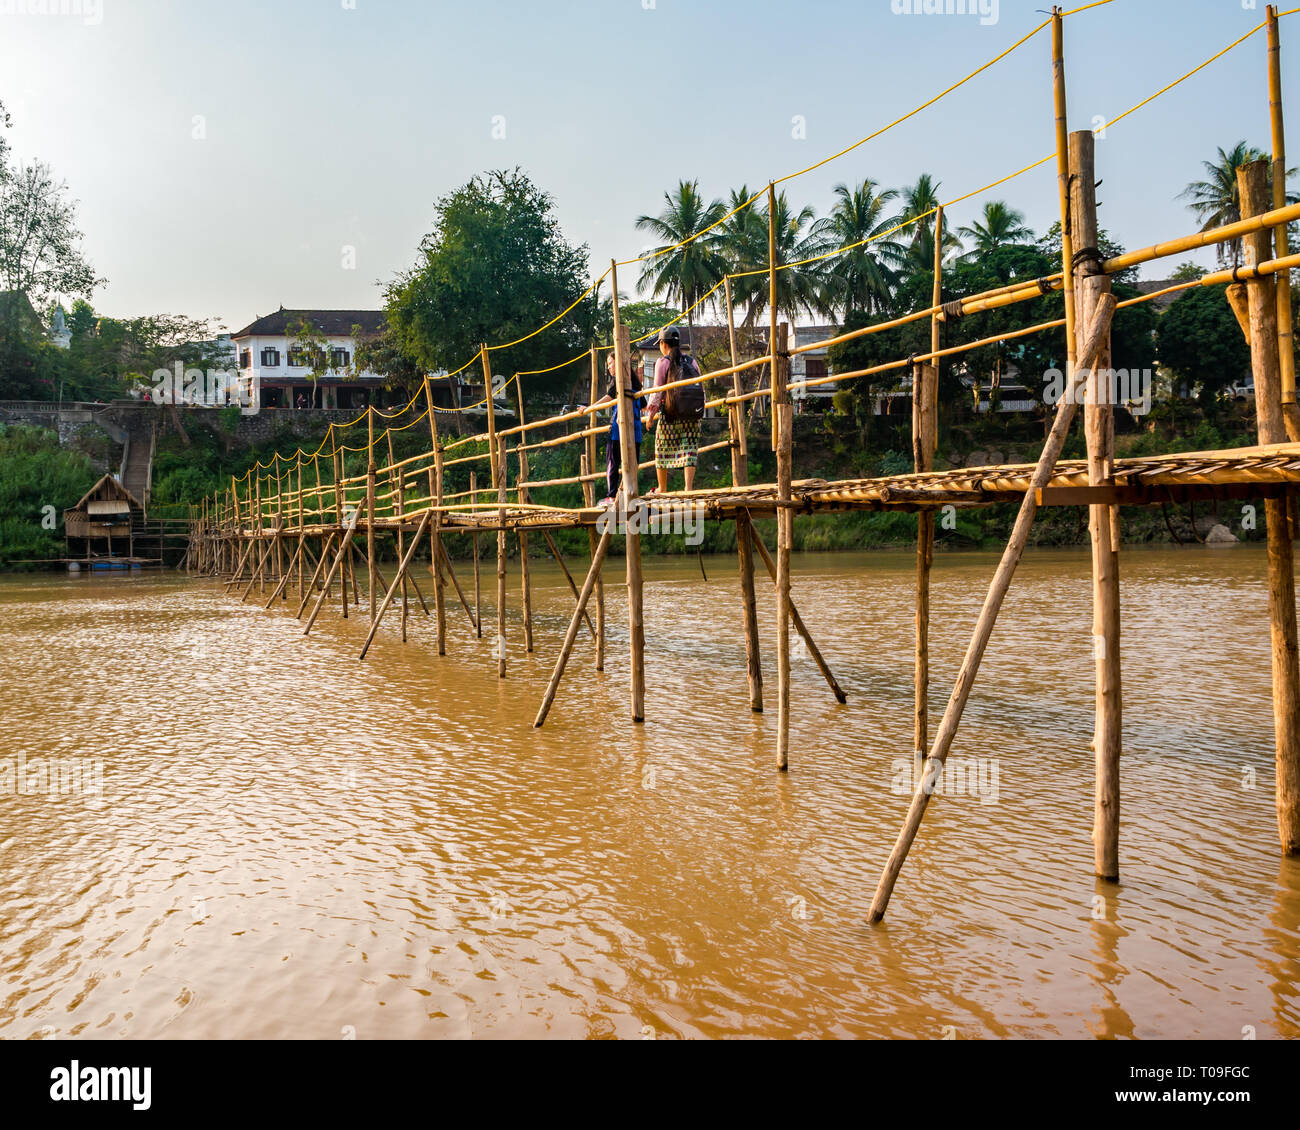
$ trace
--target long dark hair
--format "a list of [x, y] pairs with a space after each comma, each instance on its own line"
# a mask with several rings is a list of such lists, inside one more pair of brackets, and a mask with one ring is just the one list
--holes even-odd
[[669, 362], [668, 383], [683, 379], [681, 375], [684, 355], [679, 341], [670, 343], [670, 351], [668, 355]]

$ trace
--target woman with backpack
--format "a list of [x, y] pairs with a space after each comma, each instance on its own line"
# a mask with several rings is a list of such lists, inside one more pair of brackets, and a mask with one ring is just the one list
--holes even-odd
[[[702, 383], [669, 390], [651, 397], [648, 409], [648, 426], [655, 427], [655, 456], [658, 491], [668, 492], [668, 474], [671, 469], [683, 468], [686, 492], [693, 490], [700, 443], [700, 424], [704, 410], [704, 390]], [[681, 351], [679, 329], [669, 328], [660, 332], [659, 344], [662, 355], [656, 365], [654, 388], [699, 376], [700, 372], [694, 359]]]

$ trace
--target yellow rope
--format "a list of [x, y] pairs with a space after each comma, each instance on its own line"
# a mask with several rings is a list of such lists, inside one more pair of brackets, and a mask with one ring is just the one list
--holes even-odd
[[514, 341], [500, 345], [486, 346], [489, 352], [507, 349], [527, 341], [537, 336], [561, 320], [595, 291], [609, 274], [609, 268], [605, 273], [575, 301], [560, 314], [536, 330]]
[[1052, 22], [1049, 18], [995, 57], [951, 86], [906, 114], [837, 153], [799, 171], [781, 178], [773, 183], [779, 184], [814, 171], [854, 150], [914, 116], [943, 98], [993, 66], [1040, 32]]
[[541, 375], [559, 370], [582, 359], [590, 356], [590, 350], [588, 349], [563, 362], [545, 369], [519, 372], [515, 374], [512, 380], [525, 376]]
[[1104, 127], [1108, 129], [1126, 117], [1138, 110], [1209, 65], [1268, 25], [1265, 20], [1204, 62], [1115, 118], [1107, 121]]

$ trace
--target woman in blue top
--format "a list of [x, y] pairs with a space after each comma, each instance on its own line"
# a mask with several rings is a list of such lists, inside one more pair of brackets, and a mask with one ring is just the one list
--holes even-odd
[[[618, 408], [619, 381], [616, 376], [615, 354], [612, 350], [607, 359], [606, 369], [610, 380], [606, 395], [598, 404], [611, 403], [615, 405], [607, 443], [607, 496], [604, 504], [612, 504], [621, 484], [621, 451]], [[634, 437], [637, 463], [640, 461], [640, 447], [643, 437], [642, 407], [640, 401], [634, 399], [631, 405], [634, 422]], [[642, 383], [637, 374], [636, 367], [629, 358], [632, 392], [642, 391]]]

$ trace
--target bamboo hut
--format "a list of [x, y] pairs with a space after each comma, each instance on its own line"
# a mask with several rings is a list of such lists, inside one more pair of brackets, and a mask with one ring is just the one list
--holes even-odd
[[[75, 506], [64, 512], [65, 538], [69, 560], [83, 560], [93, 565], [97, 561], [104, 563], [128, 560], [134, 557], [134, 529], [138, 521], [143, 521], [145, 511], [142, 505], [114, 475], [107, 474], [96, 483]], [[126, 552], [124, 558], [118, 555], [123, 548]]]

